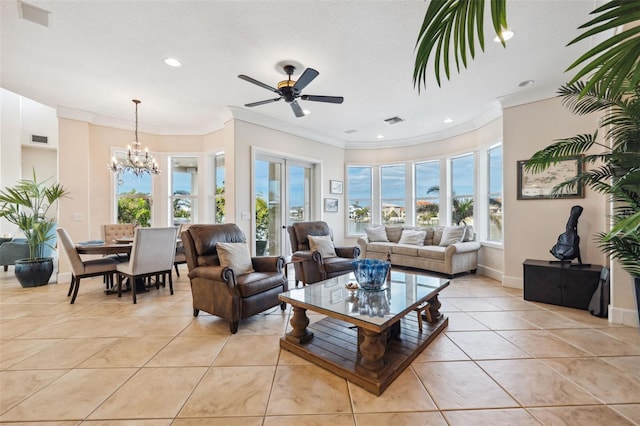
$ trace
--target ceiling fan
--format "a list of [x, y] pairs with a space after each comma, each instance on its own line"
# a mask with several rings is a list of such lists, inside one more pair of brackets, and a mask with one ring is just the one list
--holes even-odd
[[290, 79], [296, 68], [291, 65], [284, 65], [284, 71], [289, 76], [287, 80], [280, 81], [277, 85], [277, 89], [264, 83], [242, 74], [237, 77], [241, 79], [259, 86], [276, 93], [281, 96], [276, 98], [245, 104], [246, 107], [252, 107], [274, 102], [284, 99], [291, 107], [296, 117], [303, 117], [305, 114], [297, 101], [298, 97], [303, 100], [340, 104], [344, 101], [344, 97], [330, 96], [304, 95], [300, 92], [319, 75], [319, 72], [311, 68], [306, 68], [297, 81]]

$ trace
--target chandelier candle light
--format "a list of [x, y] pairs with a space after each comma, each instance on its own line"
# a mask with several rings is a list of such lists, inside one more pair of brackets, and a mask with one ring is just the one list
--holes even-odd
[[140, 142], [138, 140], [138, 105], [142, 101], [134, 99], [132, 101], [135, 105], [135, 140], [132, 147], [128, 145], [128, 153], [126, 158], [118, 161], [114, 155], [108, 169], [115, 173], [130, 172], [139, 177], [146, 173], [152, 175], [156, 175], [160, 173], [157, 163], [153, 157], [149, 155], [148, 148], [142, 150]]

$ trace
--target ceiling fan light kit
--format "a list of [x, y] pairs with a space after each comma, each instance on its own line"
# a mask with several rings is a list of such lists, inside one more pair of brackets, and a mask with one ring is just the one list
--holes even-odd
[[319, 75], [319, 72], [311, 68], [306, 68], [297, 80], [292, 80], [292, 76], [296, 68], [292, 65], [285, 65], [283, 68], [288, 77], [287, 79], [279, 82], [275, 88], [245, 75], [238, 75], [238, 78], [259, 86], [280, 95], [278, 98], [269, 99], [261, 101], [245, 104], [246, 107], [252, 107], [274, 102], [284, 99], [291, 107], [296, 117], [304, 117], [305, 113], [298, 103], [297, 99], [308, 101], [342, 104], [344, 97], [330, 96], [304, 95], [300, 92]]

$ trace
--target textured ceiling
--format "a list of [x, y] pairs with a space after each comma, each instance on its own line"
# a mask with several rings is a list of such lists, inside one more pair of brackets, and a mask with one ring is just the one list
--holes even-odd
[[[479, 54], [467, 69], [439, 88], [430, 80], [426, 91], [419, 94], [412, 82], [415, 40], [428, 4], [423, 1], [115, 1], [111, 0], [57, 1], [30, 0], [31, 4], [51, 12], [48, 28], [20, 18], [18, 1], [2, 0], [1, 5], [1, 87], [58, 109], [60, 115], [85, 119], [94, 123], [132, 129], [134, 106], [130, 99], [140, 99], [140, 130], [162, 134], [204, 134], [217, 129], [232, 116], [345, 147], [389, 146], [437, 139], [474, 128], [500, 115], [501, 104], [508, 106], [549, 98], [572, 76], [563, 72], [570, 62], [591, 46], [591, 42], [565, 47], [578, 33], [577, 27], [588, 20], [588, 13], [596, 7], [595, 0], [508, 0], [508, 24], [516, 33], [505, 49], [489, 40], [484, 54]], [[246, 109], [243, 104], [275, 97], [274, 93], [236, 78], [242, 73], [273, 86], [286, 77], [279, 65], [289, 61], [318, 70], [320, 74], [302, 93], [345, 97], [343, 105], [299, 101], [303, 108], [311, 110], [311, 114], [297, 119], [284, 101]], [[162, 60], [173, 56], [184, 64], [179, 68], [168, 67]], [[389, 126], [383, 119], [399, 115], [405, 122]], [[536, 83], [522, 89], [517, 84], [530, 79]], [[452, 118], [454, 123], [444, 124], [444, 118]]]

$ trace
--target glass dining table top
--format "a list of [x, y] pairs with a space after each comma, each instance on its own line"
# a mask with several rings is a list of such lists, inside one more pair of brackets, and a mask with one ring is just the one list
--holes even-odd
[[386, 282], [380, 290], [374, 291], [360, 289], [352, 290], [347, 288], [346, 284], [356, 282], [353, 273], [347, 274], [291, 290], [280, 295], [280, 299], [295, 306], [330, 315], [330, 316], [347, 320], [355, 320], [377, 325], [381, 325], [391, 320], [404, 315], [431, 298], [449, 285], [449, 280], [440, 278], [401, 270], [391, 270], [391, 280]]

